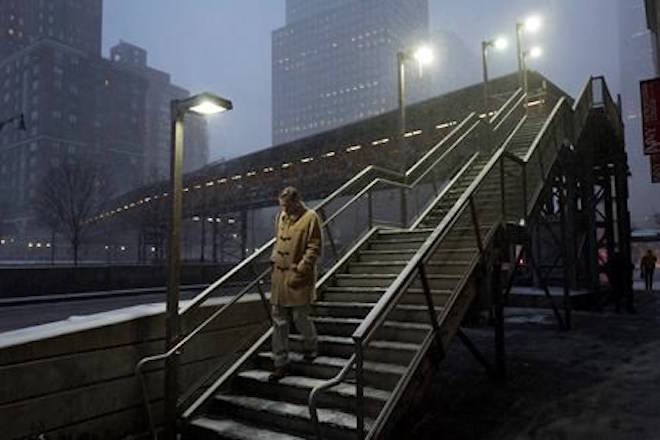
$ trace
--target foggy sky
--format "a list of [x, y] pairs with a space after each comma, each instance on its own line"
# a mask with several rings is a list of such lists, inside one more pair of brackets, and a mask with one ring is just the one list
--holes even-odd
[[[270, 146], [271, 128], [271, 38], [271, 31], [284, 25], [284, 0], [104, 0], [103, 53], [107, 57], [110, 47], [121, 39], [147, 49], [149, 66], [169, 72], [174, 83], [182, 86], [194, 93], [207, 90], [232, 99], [235, 110], [212, 118], [209, 122], [211, 159], [230, 158]], [[449, 0], [430, 0], [430, 30], [451, 30], [462, 38], [475, 54], [479, 54], [480, 40], [503, 33], [513, 44], [515, 20], [531, 13], [541, 13], [545, 18], [543, 30], [533, 40], [544, 48], [543, 58], [532, 62], [531, 68], [537, 69], [573, 96], [579, 92], [589, 75], [605, 75], [614, 94], [619, 92], [618, 38], [615, 0], [467, 0], [460, 2]], [[507, 53], [492, 55], [492, 75], [498, 75], [514, 71], [517, 65], [512, 43]]]

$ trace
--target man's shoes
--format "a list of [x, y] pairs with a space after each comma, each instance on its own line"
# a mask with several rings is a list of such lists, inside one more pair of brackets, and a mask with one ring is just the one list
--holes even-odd
[[303, 355], [303, 359], [306, 361], [311, 362], [315, 360], [317, 358], [318, 354], [316, 351], [305, 351]]
[[269, 375], [268, 380], [270, 382], [277, 382], [283, 378], [287, 375], [288, 369], [287, 365], [283, 365], [285, 366], [275, 367], [274, 371]]

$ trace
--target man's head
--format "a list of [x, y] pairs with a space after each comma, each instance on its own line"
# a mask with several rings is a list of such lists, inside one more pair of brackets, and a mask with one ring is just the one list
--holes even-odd
[[298, 190], [294, 187], [290, 186], [285, 188], [280, 192], [279, 199], [279, 204], [283, 211], [287, 214], [293, 214], [299, 211], [302, 202]]

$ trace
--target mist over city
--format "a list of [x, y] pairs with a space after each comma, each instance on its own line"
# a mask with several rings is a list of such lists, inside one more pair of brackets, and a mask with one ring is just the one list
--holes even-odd
[[660, 0], [229, 0], [0, 0], [0, 372], [1, 439], [401, 439], [656, 439], [657, 409], [660, 405], [660, 303], [657, 289], [660, 241]]

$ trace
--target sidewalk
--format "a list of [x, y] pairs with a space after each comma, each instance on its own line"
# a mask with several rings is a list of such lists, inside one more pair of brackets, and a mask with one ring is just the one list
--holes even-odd
[[[494, 384], [458, 340], [452, 344], [448, 358], [435, 378], [433, 396], [427, 412], [417, 422], [410, 437], [419, 439], [478, 440], [660, 440], [660, 294], [656, 290], [655, 297], [636, 292], [638, 315], [618, 315], [606, 310], [602, 313], [573, 313], [573, 331], [559, 332], [550, 312], [525, 311], [507, 320], [506, 331], [508, 382], [503, 385]], [[494, 334], [490, 328], [465, 331], [491, 360]]]

